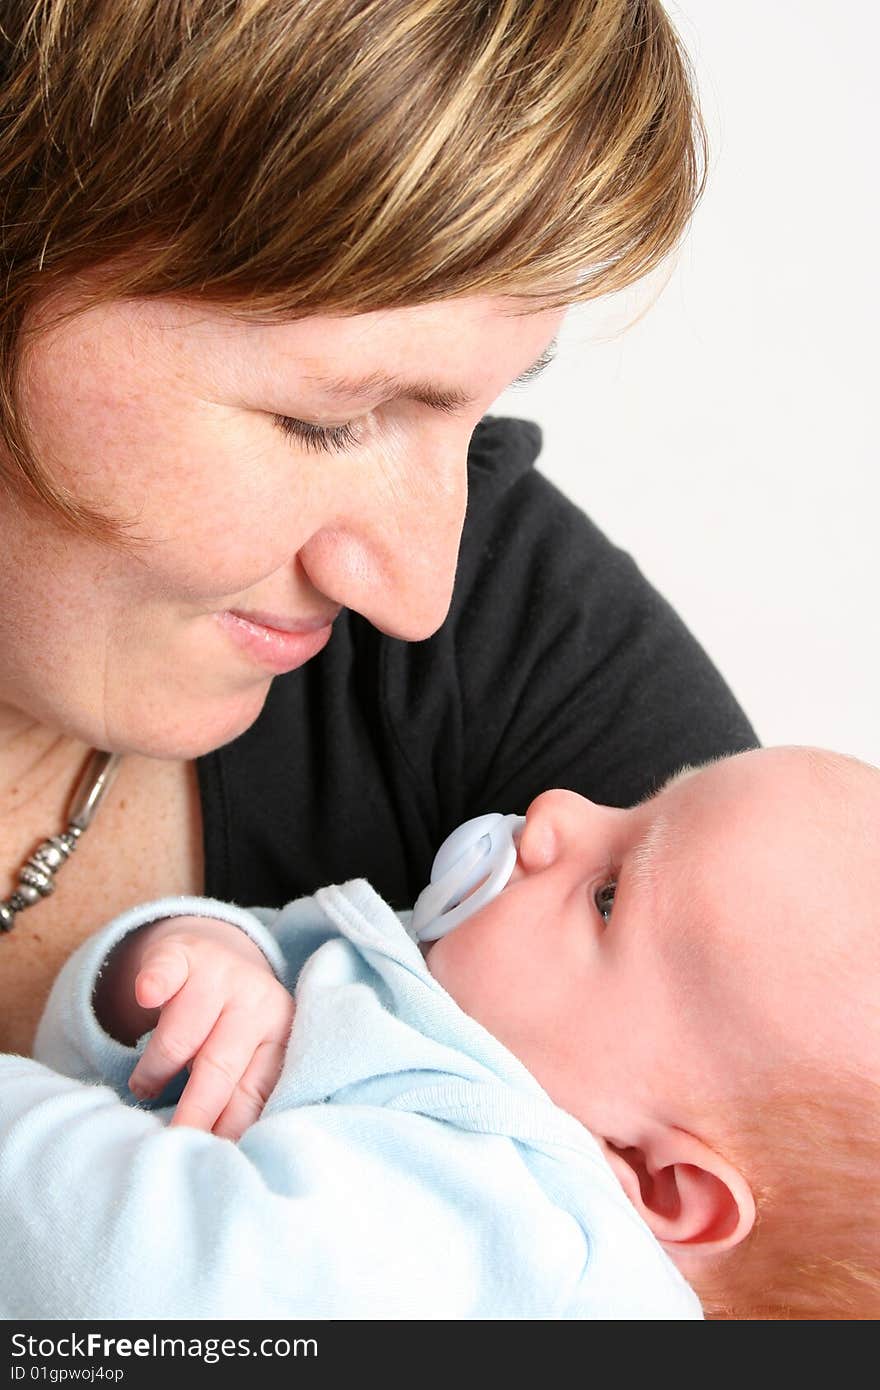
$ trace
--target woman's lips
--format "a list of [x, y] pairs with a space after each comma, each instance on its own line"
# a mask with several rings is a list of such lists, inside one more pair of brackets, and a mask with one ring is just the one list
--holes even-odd
[[[216, 614], [217, 620], [234, 643], [262, 666], [276, 674], [281, 674], [297, 668], [315, 656], [328, 642], [336, 614], [314, 618], [294, 619], [263, 613], [246, 615], [229, 610]], [[284, 627], [274, 626], [281, 622]]]

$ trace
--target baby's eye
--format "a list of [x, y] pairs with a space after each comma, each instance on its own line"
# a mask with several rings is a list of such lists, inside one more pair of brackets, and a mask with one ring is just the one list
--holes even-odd
[[603, 920], [607, 923], [611, 916], [617, 885], [616, 880], [610, 880], [596, 891], [594, 900], [598, 911]]

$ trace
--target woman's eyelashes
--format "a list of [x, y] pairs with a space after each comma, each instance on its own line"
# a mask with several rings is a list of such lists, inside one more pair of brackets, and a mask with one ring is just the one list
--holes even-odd
[[351, 423], [329, 427], [320, 426], [291, 417], [275, 414], [274, 423], [286, 435], [302, 443], [306, 449], [316, 452], [343, 452], [357, 447], [361, 440]]
[[610, 878], [595, 892], [594, 897], [596, 908], [606, 925], [611, 917], [617, 885], [616, 880]]

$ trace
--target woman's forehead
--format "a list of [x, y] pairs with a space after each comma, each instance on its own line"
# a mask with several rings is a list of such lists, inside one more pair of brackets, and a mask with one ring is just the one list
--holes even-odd
[[[328, 396], [419, 395], [407, 385], [434, 385], [437, 392], [449, 388], [452, 372], [482, 370], [488, 355], [498, 358], [533, 353], [521, 368], [533, 374], [549, 361], [555, 344], [550, 342], [566, 311], [557, 308], [536, 312], [507, 297], [478, 295], [353, 315], [313, 315], [285, 321], [268, 321], [221, 308], [176, 300], [122, 300], [96, 306], [48, 333], [53, 352], [94, 348], [104, 360], [135, 356], [169, 377], [190, 368], [197, 375], [233, 370], [257, 381], [272, 381], [293, 371], [302, 384]], [[37, 336], [32, 347], [38, 354], [42, 338]]]
[[489, 296], [349, 316], [316, 315], [285, 323], [260, 324], [240, 321], [223, 314], [167, 318], [160, 308], [154, 321], [154, 333], [171, 337], [197, 377], [207, 376], [219, 387], [242, 386], [273, 390], [292, 384], [330, 410], [336, 403], [352, 412], [376, 402], [407, 399], [447, 413], [474, 408], [488, 384], [501, 388], [521, 376], [533, 376], [552, 360], [555, 334], [565, 311], [511, 315], [503, 301]]

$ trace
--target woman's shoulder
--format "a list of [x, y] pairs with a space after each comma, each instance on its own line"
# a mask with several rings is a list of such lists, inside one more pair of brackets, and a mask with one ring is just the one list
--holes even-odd
[[[468, 452], [468, 507], [462, 538], [462, 558], [477, 550], [482, 560], [496, 562], [500, 553], [514, 550], [521, 559], [532, 537], [560, 539], [563, 533], [576, 537], [578, 553], [600, 552], [604, 565], [612, 552], [619, 553], [583, 511], [537, 467], [544, 439], [541, 427], [531, 420], [504, 416], [484, 416], [475, 429]], [[573, 557], [572, 550], [557, 546], [550, 552], [542, 545], [543, 562], [552, 561], [553, 567], [566, 566]], [[486, 536], [495, 532], [493, 547], [486, 549]], [[456, 590], [461, 593], [461, 567], [457, 574]]]
[[512, 417], [486, 415], [480, 420], [473, 433], [468, 454], [469, 470], [502, 484], [511, 482], [533, 468], [542, 446], [542, 432], [540, 426], [529, 420]]
[[468, 457], [469, 484], [468, 503], [454, 591], [448, 619], [436, 640], [460, 642], [476, 621], [483, 631], [476, 639], [481, 645], [496, 632], [498, 622], [519, 632], [528, 614], [540, 604], [543, 618], [566, 629], [573, 613], [592, 627], [607, 614], [612, 603], [618, 613], [653, 593], [628, 555], [609, 540], [590, 518], [537, 467], [542, 445], [542, 428], [526, 418], [485, 416], [474, 432]]

